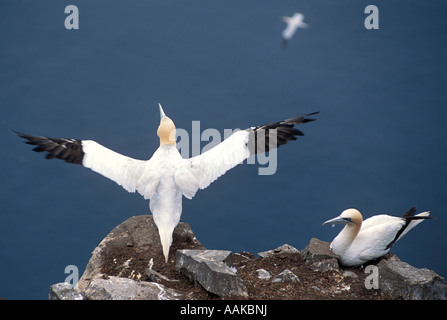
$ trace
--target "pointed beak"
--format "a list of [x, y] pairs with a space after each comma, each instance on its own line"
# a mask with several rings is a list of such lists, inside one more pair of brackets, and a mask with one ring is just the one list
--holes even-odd
[[161, 119], [166, 116], [162, 107], [160, 103], [159, 104], [160, 117]]
[[331, 225], [338, 224], [345, 224], [352, 223], [350, 218], [344, 218], [339, 216], [335, 218], [324, 222], [322, 225], [325, 226], [323, 225], [333, 224]]

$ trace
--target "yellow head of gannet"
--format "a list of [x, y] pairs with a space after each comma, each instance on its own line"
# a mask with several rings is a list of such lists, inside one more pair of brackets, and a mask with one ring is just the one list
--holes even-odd
[[363, 221], [363, 218], [360, 212], [356, 209], [350, 208], [352, 209], [347, 209], [342, 212], [339, 216], [333, 219], [327, 221], [323, 223], [323, 225], [332, 224], [345, 224], [351, 230], [350, 233], [355, 233], [355, 235], [357, 234], [360, 229], [361, 226]]
[[161, 104], [159, 104], [160, 114], [160, 124], [157, 131], [157, 134], [160, 139], [160, 146], [163, 145], [172, 145], [176, 144], [176, 128], [174, 123], [170, 118], [166, 116], [162, 108]]

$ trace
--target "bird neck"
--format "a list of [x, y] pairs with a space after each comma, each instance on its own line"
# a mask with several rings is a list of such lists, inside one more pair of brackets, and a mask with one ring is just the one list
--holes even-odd
[[347, 224], [342, 230], [339, 234], [334, 241], [338, 242], [337, 243], [337, 247], [340, 248], [338, 249], [343, 251], [349, 248], [358, 234], [360, 230], [361, 226], [361, 224]]
[[[176, 138], [172, 139], [168, 136], [171, 136], [169, 135], [165, 136], [161, 136], [159, 137], [160, 139], [160, 146], [167, 145], [175, 145], [176, 143], [175, 139]], [[175, 138], [175, 133], [173, 135]]]
[[160, 142], [160, 146], [165, 145], [175, 145], [176, 143], [176, 129], [174, 124], [171, 119], [167, 118], [168, 117], [163, 117], [157, 131], [157, 135], [159, 136]]

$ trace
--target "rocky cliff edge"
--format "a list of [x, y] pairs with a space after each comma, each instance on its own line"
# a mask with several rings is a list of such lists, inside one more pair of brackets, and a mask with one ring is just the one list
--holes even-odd
[[49, 299], [60, 300], [172, 300], [259, 299], [306, 299], [373, 300], [382, 299], [447, 300], [447, 284], [445, 279], [431, 270], [415, 268], [390, 253], [384, 257], [360, 268], [345, 268], [338, 265], [337, 257], [329, 250], [329, 243], [312, 238], [302, 251], [286, 244], [271, 250], [254, 254], [246, 252], [233, 253], [226, 250], [208, 250], [197, 240], [188, 223], [181, 222], [175, 229], [168, 264], [164, 262], [157, 229], [151, 215], [140, 215], [129, 218], [111, 231], [94, 250], [82, 276], [74, 287], [67, 283], [58, 283], [50, 286]]

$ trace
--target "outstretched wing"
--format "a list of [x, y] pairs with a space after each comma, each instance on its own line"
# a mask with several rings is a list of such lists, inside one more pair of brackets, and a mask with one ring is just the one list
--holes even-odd
[[302, 132], [293, 127], [296, 125], [301, 124], [316, 120], [316, 119], [306, 117], [319, 113], [315, 112], [310, 114], [273, 123], [250, 128], [245, 130], [241, 130], [236, 132], [219, 144], [200, 155], [184, 160], [183, 164], [177, 171], [175, 177], [176, 183], [186, 198], [192, 198], [199, 189], [204, 189], [227, 171], [239, 164], [252, 155], [258, 153], [267, 152], [272, 148], [276, 148], [286, 143], [291, 140], [296, 140], [296, 136], [303, 136]]
[[[276, 148], [287, 143], [287, 142], [292, 140], [296, 140], [296, 136], [304, 136], [303, 132], [293, 127], [296, 125], [302, 124], [313, 121], [317, 119], [307, 117], [318, 114], [320, 112], [315, 112], [309, 114], [293, 118], [288, 119], [274, 123], [253, 127], [249, 129], [253, 134], [254, 139], [251, 144], [255, 147], [254, 153], [268, 152], [270, 147], [268, 146], [273, 146], [273, 148]], [[276, 138], [275, 136], [270, 133], [276, 133]]]
[[46, 159], [50, 159], [57, 158], [73, 164], [79, 164], [96, 172], [114, 181], [125, 189], [130, 192], [135, 192], [139, 185], [139, 181], [146, 168], [146, 161], [138, 160], [122, 155], [103, 146], [92, 140], [83, 140], [59, 138], [49, 138], [41, 136], [34, 136], [14, 131], [18, 136], [27, 140], [25, 143], [36, 146], [32, 151], [41, 152], [47, 152]]

